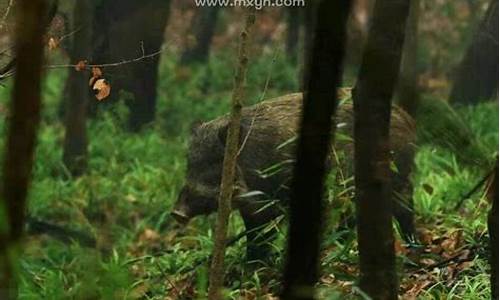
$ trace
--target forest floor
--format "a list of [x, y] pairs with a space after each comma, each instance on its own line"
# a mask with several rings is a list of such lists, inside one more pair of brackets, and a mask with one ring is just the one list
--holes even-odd
[[[208, 67], [190, 70], [177, 68], [174, 60], [163, 60], [160, 76], [157, 122], [136, 135], [125, 130], [127, 109], [122, 100], [117, 103], [99, 103], [104, 108], [89, 123], [89, 166], [87, 175], [71, 179], [61, 161], [64, 130], [58, 109], [65, 78], [65, 71], [48, 72], [44, 92], [44, 110], [37, 151], [33, 182], [29, 199], [29, 216], [86, 233], [97, 238], [97, 247], [91, 248], [60, 241], [49, 235], [28, 235], [20, 264], [20, 299], [201, 299], [207, 285], [207, 263], [212, 247], [212, 228], [214, 216], [196, 218], [185, 229], [176, 224], [169, 213], [183, 182], [190, 124], [196, 120], [208, 120], [227, 112], [232, 86], [232, 61], [214, 60]], [[410, 249], [398, 238], [396, 245], [401, 282], [402, 299], [489, 299], [489, 275], [486, 216], [489, 205], [481, 192], [475, 194], [457, 211], [454, 206], [484, 175], [485, 171], [461, 166], [453, 154], [429, 145], [419, 147], [414, 178], [417, 225], [421, 244]], [[348, 232], [341, 237], [335, 230], [339, 212], [333, 209], [325, 213], [329, 221], [324, 234], [319, 289], [321, 299], [356, 299], [360, 297], [356, 282], [358, 271], [355, 233]], [[247, 268], [244, 256], [245, 240], [241, 240], [227, 250], [227, 294], [230, 299], [274, 299], [273, 294], [279, 290], [280, 271], [286, 229], [282, 226], [268, 265], [256, 270]], [[247, 84], [249, 102], [297, 91], [296, 71], [285, 59], [263, 55], [252, 66]], [[461, 108], [459, 112], [494, 156], [498, 146], [498, 103], [485, 103], [472, 108]], [[352, 191], [352, 178], [341, 187], [328, 185], [328, 207], [338, 206], [338, 200], [347, 203]], [[7, 101], [11, 89], [8, 84], [1, 89], [0, 113], [8, 117]], [[236, 213], [231, 217], [230, 234], [235, 235], [243, 230], [242, 222]], [[5, 116], [0, 121], [1, 136], [6, 137]]]

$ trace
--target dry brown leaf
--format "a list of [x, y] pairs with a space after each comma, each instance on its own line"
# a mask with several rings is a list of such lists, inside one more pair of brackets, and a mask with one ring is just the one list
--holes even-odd
[[93, 90], [98, 92], [95, 94], [96, 99], [100, 101], [108, 97], [111, 91], [111, 87], [108, 82], [104, 79], [100, 79], [96, 80], [93, 86]]
[[95, 83], [98, 79], [99, 78], [91, 77], [89, 80], [88, 86], [89, 85], [91, 87], [93, 87]]
[[408, 248], [403, 245], [400, 240], [395, 240], [394, 245], [395, 251], [397, 255], [407, 255], [409, 252]]
[[421, 229], [423, 230], [419, 230], [418, 235], [419, 233], [419, 240], [425, 245], [431, 245], [434, 239], [434, 233], [429, 230], [425, 229]]
[[427, 279], [416, 279], [416, 284], [410, 289], [405, 293], [405, 299], [416, 299], [419, 295], [426, 287], [430, 286], [433, 282], [430, 280], [426, 278]]
[[98, 78], [102, 77], [103, 73], [101, 69], [102, 68], [96, 67], [92, 67], [92, 77]]
[[457, 266], [457, 270], [458, 270], [462, 271], [466, 269], [470, 269], [473, 265], [474, 267], [474, 262], [472, 261], [466, 261], [461, 263]]
[[421, 260], [420, 258], [420, 263], [425, 266], [431, 266], [436, 264], [436, 261], [432, 259], [428, 258], [422, 258]]
[[81, 71], [85, 70], [87, 65], [87, 61], [82, 60], [78, 62], [75, 66], [75, 70], [77, 71]]
[[141, 234], [140, 240], [149, 241], [154, 241], [159, 239], [160, 237], [160, 235], [155, 231], [151, 229], [145, 229], [145, 230], [142, 235]]
[[453, 253], [461, 246], [462, 242], [462, 238], [463, 234], [462, 230], [456, 230], [449, 235], [449, 237], [442, 241], [440, 245], [441, 245], [442, 249], [448, 253], [448, 254]]
[[93, 86], [96, 82], [98, 80], [102, 78], [103, 74], [102, 70], [98, 67], [92, 67], [91, 74], [92, 72], [92, 76], [89, 80], [89, 86]]

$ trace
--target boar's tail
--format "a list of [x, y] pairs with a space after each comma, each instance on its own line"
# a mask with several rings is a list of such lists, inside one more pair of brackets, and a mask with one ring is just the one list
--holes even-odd
[[443, 101], [432, 99], [421, 99], [416, 117], [417, 131], [417, 145], [422, 146], [429, 145], [441, 148], [450, 151], [456, 156], [457, 162], [464, 166], [476, 168], [487, 169], [494, 163], [496, 150], [489, 149], [482, 143], [474, 132], [461, 115], [447, 103]]

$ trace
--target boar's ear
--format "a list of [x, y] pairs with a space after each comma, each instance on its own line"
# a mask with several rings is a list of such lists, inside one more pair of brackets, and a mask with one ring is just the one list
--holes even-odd
[[[229, 125], [229, 122], [226, 122], [224, 125], [219, 128], [218, 133], [218, 137], [220, 142], [223, 147], [225, 147], [226, 143]], [[241, 144], [241, 143], [244, 138], [244, 137], [241, 136], [246, 134], [243, 132], [243, 128], [240, 124], [240, 131], [239, 144]]]

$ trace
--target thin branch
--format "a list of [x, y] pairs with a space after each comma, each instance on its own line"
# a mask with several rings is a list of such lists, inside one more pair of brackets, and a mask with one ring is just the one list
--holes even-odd
[[72, 36], [78, 32], [82, 29], [81, 25], [79, 28], [75, 29], [72, 31], [66, 34], [65, 34], [58, 38], [59, 43], [60, 42], [67, 38]]
[[233, 91], [231, 112], [228, 126], [222, 173], [222, 177], [218, 202], [217, 219], [214, 234], [214, 243], [213, 256], [210, 271], [210, 282], [208, 292], [208, 299], [213, 300], [221, 299], [221, 290], [224, 280], [224, 263], [225, 247], [228, 223], [231, 210], [231, 201], [233, 194], [233, 184], [236, 177], [235, 172], [236, 172], [237, 156], [239, 147], [238, 142], [240, 135], [240, 129], [242, 109], [242, 101], [244, 97], [244, 84], [247, 73], [248, 63], [248, 52], [249, 36], [251, 29], [255, 22], [255, 9], [249, 7], [246, 17], [245, 25], [240, 35], [240, 39], [239, 52]]
[[[123, 60], [118, 62], [99, 64], [85, 64], [85, 69], [90, 69], [94, 67], [100, 68], [119, 67], [125, 65], [139, 62], [159, 55], [164, 52], [166, 48], [160, 50], [149, 54], [145, 54], [142, 47], [143, 54], [139, 57], [127, 60]], [[15, 70], [11, 68], [15, 63], [15, 59], [0, 71], [0, 80], [5, 79], [14, 75], [15, 74]], [[54, 69], [75, 68], [80, 66], [77, 64], [57, 64], [53, 65], [47, 65], [43, 67], [46, 69]], [[8, 70], [4, 72], [2, 70]]]
[[[117, 62], [101, 64], [85, 64], [86, 68], [91, 68], [96, 67], [100, 68], [113, 67], [117, 67], [128, 64], [139, 62], [146, 59], [155, 57], [162, 53], [165, 50], [164, 49], [145, 55], [144, 53], [139, 57], [132, 59], [128, 60], [124, 60]], [[50, 65], [44, 67], [47, 69], [71, 68], [74, 68], [78, 66], [77, 64], [59, 64], [55, 65]]]
[[0, 29], [3, 29], [5, 25], [7, 18], [10, 12], [13, 5], [14, 0], [9, 0], [9, 2], [4, 14], [0, 22]]
[[484, 186], [484, 184], [488, 182], [493, 176], [495, 174], [496, 168], [494, 168], [484, 176], [468, 193], [464, 195], [454, 208], [454, 210], [456, 210], [460, 209], [463, 204], [466, 200], [471, 198], [480, 188]]
[[[265, 84], [264, 89], [259, 100], [259, 103], [263, 101], [265, 97], [271, 80], [273, 67], [277, 59], [278, 55], [278, 50], [276, 50], [272, 62], [271, 66], [269, 70], [267, 78]], [[239, 157], [245, 146], [251, 133], [257, 116], [258, 110], [256, 110], [253, 117], [248, 131], [237, 154], [238, 158]]]

